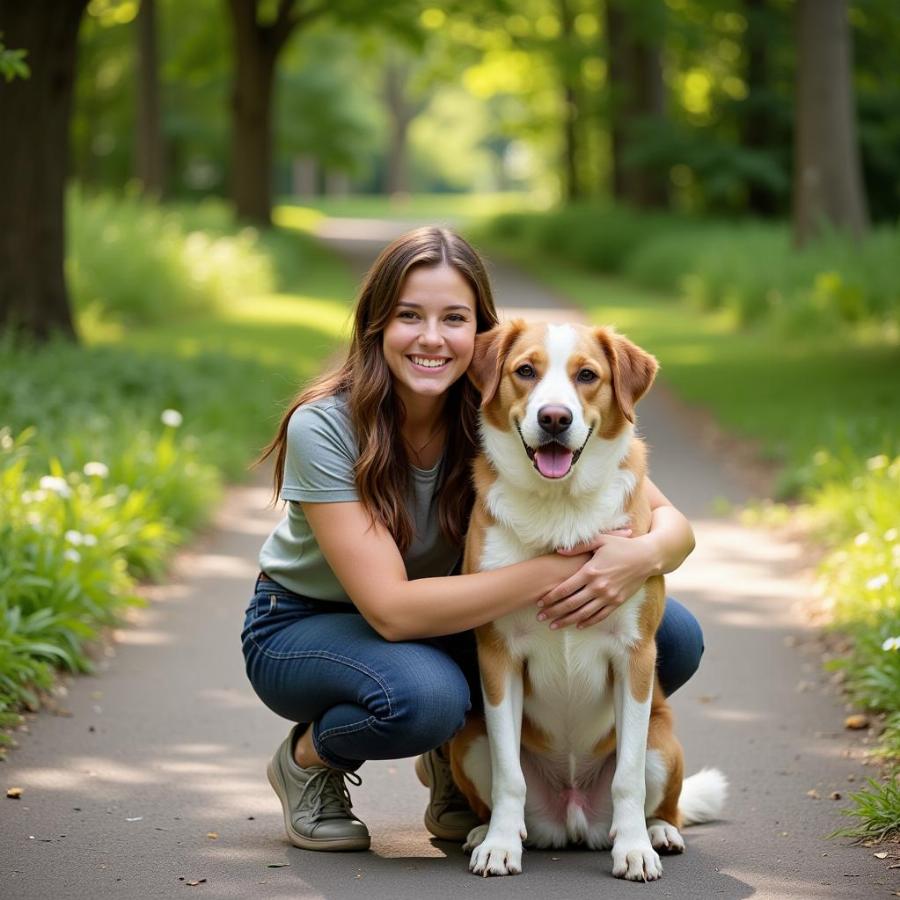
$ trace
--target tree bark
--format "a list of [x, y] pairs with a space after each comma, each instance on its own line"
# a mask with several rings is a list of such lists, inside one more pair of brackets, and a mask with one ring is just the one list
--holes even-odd
[[232, 90], [232, 107], [231, 168], [232, 196], [238, 216], [264, 226], [271, 224], [272, 127], [273, 92], [277, 57], [292, 33], [328, 10], [326, 2], [315, 6], [299, 4], [294, 0], [279, 0], [275, 19], [270, 24], [260, 24], [258, 20], [258, 0], [228, 0], [232, 23], [235, 53], [235, 77]]
[[612, 168], [612, 192], [615, 199], [642, 208], [662, 208], [668, 205], [668, 173], [660, 168], [628, 162], [627, 157], [636, 140], [640, 124], [652, 118], [662, 119], [665, 115], [665, 92], [661, 54], [659, 48], [648, 36], [638, 33], [631, 18], [636, 12], [622, 0], [606, 0], [606, 19], [610, 104], [610, 125]]
[[64, 194], [68, 166], [69, 126], [76, 66], [78, 28], [87, 0], [33, 0], [27, 3], [3, 0], [0, 4], [0, 21], [7, 46], [27, 49], [31, 78], [0, 84], [0, 169], [5, 183], [0, 194], [0, 330], [14, 330], [44, 341], [56, 333], [74, 339], [75, 333], [64, 276]]
[[388, 59], [385, 66], [384, 95], [389, 118], [389, 142], [385, 186], [385, 191], [388, 195], [409, 193], [408, 137], [409, 126], [415, 115], [407, 98], [406, 87], [410, 68], [394, 59]]
[[566, 55], [570, 48], [574, 46], [574, 18], [569, 0], [558, 0], [563, 46], [563, 57], [560, 69], [562, 85], [563, 117], [563, 148], [564, 194], [568, 203], [578, 200], [583, 196], [578, 171], [578, 160], [580, 152], [578, 127], [579, 109], [579, 99], [577, 87], [577, 76], [573, 66]]
[[826, 224], [859, 237], [868, 229], [868, 215], [864, 196], [856, 127], [852, 74], [852, 46], [845, 0], [798, 0], [796, 27], [797, 54], [798, 62], [795, 111], [793, 210], [794, 241], [799, 247], [815, 236]]
[[156, 11], [156, 0], [141, 0], [137, 18], [137, 128], [135, 152], [135, 170], [145, 195], [160, 197], [164, 194], [164, 154], [161, 125], [159, 93]]
[[[742, 146], [762, 152], [771, 147], [772, 125], [766, 110], [759, 100], [769, 89], [769, 43], [771, 36], [766, 27], [766, 14], [767, 0], [745, 0], [747, 26], [743, 43], [746, 58], [745, 77], [748, 91], [741, 120], [741, 140]], [[747, 203], [749, 211], [758, 215], [770, 217], [778, 213], [778, 198], [771, 189], [758, 183], [752, 183], [748, 190]]]

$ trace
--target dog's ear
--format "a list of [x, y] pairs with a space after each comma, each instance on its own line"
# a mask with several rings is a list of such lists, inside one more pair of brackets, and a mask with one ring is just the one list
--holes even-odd
[[486, 407], [495, 397], [500, 383], [503, 365], [513, 343], [526, 326], [525, 321], [516, 319], [496, 326], [489, 331], [476, 334], [474, 354], [468, 370], [469, 378], [482, 395], [481, 406]]
[[652, 384], [659, 367], [656, 359], [648, 353], [623, 336], [616, 333], [610, 329], [598, 328], [595, 332], [595, 337], [603, 349], [610, 363], [613, 391], [624, 416], [633, 424], [635, 420], [635, 406]]

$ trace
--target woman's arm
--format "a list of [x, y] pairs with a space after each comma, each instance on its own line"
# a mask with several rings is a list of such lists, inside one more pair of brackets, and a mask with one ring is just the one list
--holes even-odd
[[392, 536], [382, 525], [373, 523], [360, 502], [303, 503], [302, 508], [324, 557], [349, 596], [371, 626], [389, 641], [411, 640], [453, 633], [476, 627], [534, 603], [546, 592], [579, 569], [589, 557], [584, 555], [568, 558], [553, 554], [494, 570], [473, 574], [408, 580], [403, 559]]
[[537, 604], [542, 608], [537, 618], [549, 620], [551, 629], [576, 624], [580, 629], [601, 621], [636, 592], [648, 577], [675, 571], [695, 547], [693, 531], [687, 520], [648, 478], [647, 489], [652, 512], [650, 530], [644, 535], [632, 538], [618, 534], [601, 535], [596, 539], [574, 548], [569, 553], [593, 552], [593, 556], [579, 571], [543, 596]]

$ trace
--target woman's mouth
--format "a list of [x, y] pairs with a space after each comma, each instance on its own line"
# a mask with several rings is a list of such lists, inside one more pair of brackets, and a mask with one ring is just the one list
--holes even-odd
[[450, 359], [445, 357], [429, 357], [416, 355], [412, 355], [407, 357], [416, 368], [431, 371], [438, 371], [449, 365]]

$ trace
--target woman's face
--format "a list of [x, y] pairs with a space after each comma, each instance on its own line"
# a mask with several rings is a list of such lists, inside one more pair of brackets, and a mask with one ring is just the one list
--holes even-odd
[[409, 272], [402, 286], [398, 300], [388, 324], [383, 333], [383, 353], [394, 380], [395, 388], [401, 396], [409, 399], [441, 396], [464, 374], [472, 358], [477, 321], [475, 297], [467, 281], [455, 268], [442, 263], [438, 266], [420, 266]]

